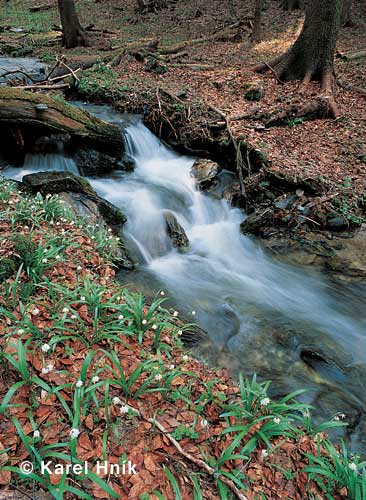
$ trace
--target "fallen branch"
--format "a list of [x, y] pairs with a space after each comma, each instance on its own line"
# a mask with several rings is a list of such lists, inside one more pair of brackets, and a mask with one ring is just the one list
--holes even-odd
[[348, 61], [353, 60], [361, 58], [366, 57], [366, 50], [360, 50], [362, 51], [352, 52], [345, 52], [347, 53], [338, 52], [336, 56], [346, 61]]
[[366, 89], [364, 89], [360, 87], [355, 86], [344, 81], [339, 79], [337, 79], [337, 83], [338, 85], [346, 90], [355, 92], [365, 96], [366, 94]]
[[236, 166], [238, 174], [241, 191], [242, 196], [246, 196], [246, 192], [244, 182], [243, 174], [243, 170], [247, 170], [248, 174], [248, 168], [244, 161], [242, 157], [241, 150], [232, 132], [230, 125], [230, 121], [226, 114], [217, 108], [213, 107], [214, 106], [209, 106], [209, 108], [223, 118], [225, 122], [228, 133], [235, 150], [236, 154]]
[[202, 460], [195, 457], [189, 453], [184, 450], [180, 444], [166, 429], [156, 418], [150, 418], [143, 415], [140, 410], [137, 409], [128, 405], [127, 405], [131, 411], [135, 413], [140, 418], [150, 423], [164, 434], [181, 455], [201, 469], [205, 470], [209, 475], [214, 477], [215, 479], [219, 479], [223, 483], [236, 495], [239, 500], [248, 500], [246, 496], [238, 489], [232, 481], [215, 469], [210, 466]]
[[54, 5], [49, 4], [45, 4], [43, 5], [37, 5], [29, 8], [29, 11], [32, 12], [37, 12], [49, 10], [55, 7], [54, 6]]
[[12, 88], [14, 88], [26, 90], [40, 89], [47, 90], [59, 89], [70, 88], [70, 85], [66, 83], [62, 83], [64, 84], [54, 84], [56, 85], [48, 84], [37, 84], [22, 86], [16, 86]]
[[[239, 41], [240, 37], [238, 30], [242, 23], [238, 22], [214, 34], [203, 37], [197, 39], [187, 40], [181, 43], [171, 47], [161, 49], [160, 52], [162, 54], [172, 54], [180, 52], [186, 48], [186, 47], [203, 43], [210, 41]], [[234, 28], [236, 31], [233, 33]]]
[[13, 70], [7, 71], [4, 73], [0, 75], [0, 79], [1, 78], [10, 74], [15, 74], [19, 73], [24, 75], [27, 78], [33, 82], [35, 82], [35, 81], [29, 74], [24, 71], [20, 69], [15, 69], [17, 70]]

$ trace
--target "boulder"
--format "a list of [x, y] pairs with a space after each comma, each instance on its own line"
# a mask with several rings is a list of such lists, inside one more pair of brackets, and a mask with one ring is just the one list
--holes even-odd
[[167, 210], [164, 215], [166, 223], [167, 233], [171, 240], [174, 247], [179, 248], [187, 248], [189, 245], [189, 240], [183, 227], [179, 223], [173, 213]]
[[[23, 183], [27, 189], [33, 192], [40, 192], [43, 194], [59, 194], [68, 206], [78, 215], [85, 219], [88, 224], [95, 225], [102, 227], [114, 226], [119, 234], [118, 229], [127, 221], [126, 217], [120, 209], [108, 201], [98, 196], [95, 191], [87, 180], [70, 172], [41, 172], [32, 174], [23, 177]], [[135, 266], [127, 251], [122, 239], [115, 257], [120, 261], [120, 266], [130, 269]]]
[[39, 192], [43, 194], [54, 194], [62, 192], [69, 192], [80, 193], [96, 199], [98, 195], [87, 180], [70, 172], [64, 171], [62, 172], [48, 171], [46, 172], [38, 172], [33, 174], [25, 175], [23, 178], [24, 185], [33, 192]]
[[218, 175], [222, 168], [215, 162], [207, 159], [197, 159], [194, 163], [191, 170], [191, 176], [195, 178], [198, 189], [202, 190], [212, 185], [212, 184], [216, 179]]
[[256, 211], [248, 216], [241, 224], [241, 229], [243, 233], [249, 233], [257, 235], [263, 235], [265, 228], [271, 226], [273, 219], [273, 208], [268, 207], [257, 211]]

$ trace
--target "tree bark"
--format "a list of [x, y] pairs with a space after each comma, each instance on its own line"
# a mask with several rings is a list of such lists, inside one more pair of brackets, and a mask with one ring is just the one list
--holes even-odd
[[341, 25], [344, 27], [350, 27], [354, 25], [352, 18], [352, 0], [343, 0], [342, 5], [341, 21]]
[[78, 46], [87, 46], [87, 41], [85, 33], [79, 21], [75, 6], [75, 0], [58, 0], [58, 4], [63, 32], [63, 45], [67, 48], [72, 48]]
[[[334, 67], [334, 57], [337, 39], [341, 22], [342, 0], [309, 0], [306, 5], [305, 18], [304, 24], [301, 32], [298, 38], [290, 49], [283, 55], [270, 62], [270, 66], [274, 69], [281, 80], [303, 80], [304, 83], [314, 80], [321, 81], [323, 91], [330, 92], [333, 79]], [[264, 71], [268, 67], [264, 64], [254, 68], [260, 71]]]
[[284, 10], [290, 11], [301, 8], [300, 7], [300, 1], [298, 0], [282, 0], [282, 6]]
[[261, 41], [262, 37], [262, 28], [261, 24], [262, 22], [262, 18], [263, 0], [256, 0], [255, 3], [254, 18], [253, 25], [252, 38], [254, 43], [257, 43]]

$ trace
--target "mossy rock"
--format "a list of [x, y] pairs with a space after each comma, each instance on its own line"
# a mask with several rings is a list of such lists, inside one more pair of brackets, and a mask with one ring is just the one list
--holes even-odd
[[100, 215], [101, 215], [106, 223], [112, 225], [123, 225], [127, 220], [125, 214], [117, 207], [108, 201], [102, 198], [98, 198], [98, 207]]
[[23, 177], [23, 182], [26, 187], [34, 193], [39, 192], [43, 194], [54, 194], [62, 192], [71, 192], [84, 194], [93, 198], [97, 198], [97, 194], [88, 181], [84, 178], [76, 175], [71, 172], [37, 172], [39, 173], [30, 174]]
[[16, 259], [7, 257], [0, 259], [0, 280], [4, 280], [14, 275], [18, 267], [17, 264]]

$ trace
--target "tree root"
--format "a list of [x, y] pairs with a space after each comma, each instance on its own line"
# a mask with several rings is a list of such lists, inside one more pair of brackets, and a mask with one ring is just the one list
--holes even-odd
[[[297, 120], [314, 120], [314, 119], [331, 117], [335, 118], [335, 112], [333, 98], [321, 96], [317, 100], [304, 104], [293, 104], [280, 111], [273, 113], [265, 123], [265, 127], [268, 128], [278, 126], [286, 126], [290, 125]], [[255, 119], [259, 117], [252, 117]]]
[[243, 494], [241, 492], [232, 481], [215, 469], [210, 466], [202, 460], [195, 457], [189, 453], [184, 450], [180, 444], [166, 429], [156, 418], [150, 418], [143, 415], [141, 411], [131, 406], [127, 405], [131, 411], [135, 413], [140, 418], [150, 423], [166, 436], [171, 443], [177, 450], [181, 455], [201, 469], [202, 469], [208, 474], [216, 479], [220, 479], [220, 481], [226, 485], [236, 496], [240, 500], [248, 500], [246, 496]]

